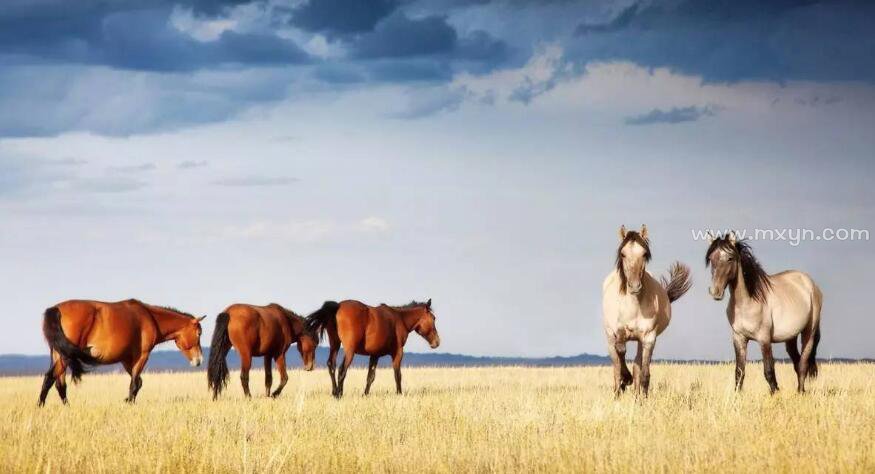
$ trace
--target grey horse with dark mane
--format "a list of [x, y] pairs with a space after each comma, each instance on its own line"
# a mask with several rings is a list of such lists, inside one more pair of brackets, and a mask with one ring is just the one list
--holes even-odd
[[[726, 287], [730, 288], [730, 299], [727, 308], [727, 316], [732, 329], [736, 358], [735, 384], [738, 391], [743, 387], [748, 342], [754, 340], [761, 345], [765, 377], [772, 393], [778, 390], [771, 343], [785, 342], [788, 353], [792, 359], [798, 380], [797, 392], [805, 392], [805, 378], [817, 376], [816, 350], [820, 340], [820, 325], [823, 296], [821, 291], [809, 275], [794, 269], [770, 275], [764, 271], [754, 256], [749, 245], [738, 239], [732, 231], [728, 236], [712, 239], [706, 254], [706, 266], [710, 264], [712, 271], [712, 284], [708, 291], [715, 300], [722, 300]], [[797, 346], [797, 338], [800, 339], [801, 351]]]

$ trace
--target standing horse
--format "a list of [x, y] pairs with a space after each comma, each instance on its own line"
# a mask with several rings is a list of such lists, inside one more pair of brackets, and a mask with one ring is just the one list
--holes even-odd
[[121, 363], [131, 378], [127, 402], [133, 403], [143, 383], [140, 375], [144, 369], [151, 352], [156, 345], [173, 339], [178, 348], [194, 367], [202, 363], [202, 353], [200, 343], [201, 328], [200, 323], [205, 317], [197, 318], [174, 309], [145, 304], [137, 300], [131, 299], [114, 303], [78, 300], [65, 301], [46, 310], [44, 314], [43, 331], [51, 351], [51, 366], [45, 374], [38, 405], [43, 406], [49, 390], [54, 383], [63, 403], [67, 404], [66, 389], [66, 368], [71, 368], [73, 382], [78, 382], [86, 371], [84, 365], [105, 365]]
[[[608, 344], [608, 351], [613, 364], [614, 392], [616, 396], [633, 382], [636, 391], [648, 396], [650, 376], [650, 363], [656, 339], [667, 327], [671, 318], [671, 303], [685, 294], [691, 286], [689, 269], [678, 261], [670, 267], [669, 277], [657, 281], [644, 269], [651, 256], [647, 228], [643, 225], [640, 232], [629, 231], [623, 226], [619, 230], [620, 245], [617, 251], [615, 268], [603, 282], [603, 322]], [[638, 340], [638, 348], [633, 368], [634, 374], [630, 374], [625, 360], [626, 344], [628, 340]]]
[[[234, 304], [218, 315], [216, 326], [213, 336], [208, 367], [208, 381], [214, 401], [227, 385], [229, 373], [226, 358], [232, 346], [237, 350], [241, 360], [241, 382], [245, 396], [251, 397], [249, 386], [249, 373], [253, 357], [264, 356], [266, 396], [278, 397], [288, 381], [285, 356], [291, 344], [296, 343], [304, 365], [304, 369], [308, 371], [313, 370], [317, 338], [306, 330], [304, 318], [275, 303], [267, 306], [259, 306], [243, 304]], [[280, 384], [271, 395], [272, 379], [271, 360], [275, 360], [280, 377]]]
[[[332, 394], [339, 399], [342, 395], [346, 373], [356, 354], [370, 355], [365, 393], [367, 395], [374, 380], [378, 360], [380, 356], [388, 355], [392, 357], [397, 393], [402, 394], [400, 369], [403, 356], [403, 349], [410, 333], [415, 331], [428, 342], [432, 349], [439, 347], [440, 339], [435, 324], [430, 298], [426, 303], [412, 302], [406, 306], [394, 307], [383, 304], [377, 307], [368, 306], [358, 301], [348, 300], [340, 303], [326, 302], [321, 309], [308, 316], [307, 325], [313, 333], [319, 335], [327, 331], [330, 347], [327, 364], [332, 383]], [[335, 377], [336, 355], [342, 343], [344, 351], [344, 358], [336, 381]]]
[[[751, 339], [760, 343], [763, 360], [765, 377], [772, 393], [778, 390], [772, 348], [772, 342], [785, 342], [787, 351], [792, 360], [798, 381], [797, 390], [802, 394], [805, 390], [805, 377], [817, 377], [816, 351], [820, 338], [820, 320], [823, 296], [821, 291], [808, 274], [794, 270], [768, 275], [755, 258], [749, 245], [737, 239], [735, 233], [731, 232], [728, 237], [712, 238], [706, 254], [706, 264], [712, 267], [712, 284], [708, 292], [717, 301], [722, 300], [726, 288], [730, 287], [730, 299], [727, 308], [727, 316], [732, 329], [736, 360], [735, 383], [737, 391], [742, 389], [745, 373], [747, 345]], [[801, 335], [801, 353], [797, 347], [796, 338]]]

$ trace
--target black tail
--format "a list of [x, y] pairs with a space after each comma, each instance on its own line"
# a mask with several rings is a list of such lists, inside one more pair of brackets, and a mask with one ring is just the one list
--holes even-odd
[[326, 329], [329, 322], [334, 320], [340, 303], [333, 301], [326, 301], [320, 309], [309, 315], [306, 319], [306, 329], [315, 336], [318, 343], [322, 334]]
[[675, 262], [670, 268], [668, 278], [661, 276], [661, 281], [662, 285], [666, 291], [670, 302], [674, 302], [682, 296], [691, 288], [692, 284], [689, 267], [679, 262]]
[[818, 370], [816, 356], [817, 350], [821, 337], [821, 331], [819, 325], [815, 330], [813, 348], [810, 356], [807, 373], [807, 376], [811, 378], [816, 378], [818, 375]]
[[71, 371], [73, 382], [78, 383], [81, 379], [82, 375], [87, 372], [85, 365], [99, 365], [100, 361], [84, 350], [72, 343], [63, 332], [60, 319], [61, 315], [58, 307], [51, 307], [44, 312], [43, 333], [51, 349], [59, 354]]
[[208, 384], [213, 393], [213, 399], [215, 400], [228, 383], [229, 371], [227, 364], [226, 357], [232, 346], [228, 333], [229, 314], [224, 312], [218, 315], [211, 345], [207, 372], [208, 374]]

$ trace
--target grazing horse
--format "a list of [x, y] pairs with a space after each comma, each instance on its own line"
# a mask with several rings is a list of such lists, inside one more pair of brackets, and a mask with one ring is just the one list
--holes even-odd
[[[208, 367], [208, 381], [214, 401], [227, 385], [229, 373], [226, 358], [232, 346], [237, 350], [241, 360], [241, 382], [245, 396], [251, 397], [249, 386], [249, 374], [253, 357], [264, 356], [266, 396], [278, 397], [288, 381], [285, 356], [290, 345], [296, 343], [306, 371], [310, 371], [314, 368], [315, 351], [318, 341], [306, 328], [304, 318], [275, 303], [267, 306], [259, 306], [244, 304], [233, 304], [218, 316], [215, 330], [213, 336]], [[280, 375], [280, 384], [272, 394], [271, 360], [276, 360], [277, 369]]]
[[133, 403], [143, 383], [141, 376], [151, 352], [156, 345], [173, 339], [178, 348], [194, 367], [202, 363], [202, 353], [200, 344], [201, 328], [200, 322], [206, 317], [198, 318], [174, 309], [145, 304], [135, 299], [112, 303], [80, 300], [65, 301], [46, 310], [44, 314], [43, 331], [51, 351], [51, 365], [44, 377], [38, 405], [43, 406], [49, 390], [54, 383], [63, 403], [67, 404], [66, 389], [66, 369], [70, 367], [73, 381], [78, 382], [86, 371], [84, 365], [105, 365], [121, 363], [131, 378], [127, 402]]
[[[401, 395], [401, 364], [403, 356], [403, 349], [410, 333], [415, 331], [428, 342], [432, 349], [439, 347], [440, 339], [435, 324], [430, 298], [426, 303], [412, 302], [404, 306], [395, 307], [382, 304], [376, 307], [368, 306], [358, 301], [348, 300], [340, 303], [326, 302], [321, 309], [308, 316], [307, 325], [315, 335], [321, 335], [324, 331], [328, 334], [330, 349], [327, 364], [332, 383], [332, 393], [337, 399], [342, 396], [346, 373], [356, 354], [370, 355], [366, 386], [364, 394], [368, 394], [375, 377], [375, 373], [379, 357], [387, 355], [392, 357], [397, 393]], [[336, 381], [335, 377], [336, 355], [342, 343], [344, 351], [344, 358]]]
[[[603, 285], [603, 322], [608, 344], [608, 351], [613, 364], [614, 392], [616, 396], [633, 382], [636, 391], [648, 396], [650, 376], [650, 363], [657, 336], [665, 330], [671, 319], [671, 303], [685, 294], [691, 286], [689, 268], [676, 261], [670, 268], [668, 277], [657, 281], [644, 269], [651, 256], [647, 227], [643, 225], [640, 232], [628, 231], [623, 225], [619, 232], [620, 245], [617, 251], [615, 268], [605, 279]], [[634, 375], [630, 373], [625, 361], [626, 343], [631, 340], [638, 340], [638, 349], [633, 368]]]
[[[772, 350], [772, 342], [785, 342], [787, 351], [793, 362], [798, 381], [797, 392], [804, 393], [805, 377], [817, 377], [816, 351], [820, 338], [820, 322], [823, 297], [820, 289], [807, 274], [794, 270], [768, 275], [759, 264], [747, 243], [738, 240], [733, 231], [728, 236], [712, 239], [706, 254], [706, 266], [710, 264], [712, 271], [712, 284], [708, 292], [717, 301], [722, 300], [726, 288], [730, 287], [730, 299], [727, 308], [727, 316], [732, 329], [736, 360], [735, 382], [736, 390], [742, 390], [745, 372], [747, 346], [750, 340], [757, 341], [761, 347], [765, 377], [772, 393], [778, 390]], [[801, 355], [796, 341], [801, 334]]]

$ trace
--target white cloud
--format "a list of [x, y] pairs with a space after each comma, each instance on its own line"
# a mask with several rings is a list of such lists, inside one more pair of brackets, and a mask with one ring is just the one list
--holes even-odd
[[358, 225], [359, 229], [365, 232], [369, 232], [380, 233], [388, 231], [390, 228], [389, 222], [385, 219], [378, 217], [372, 216], [363, 219], [359, 221]]

